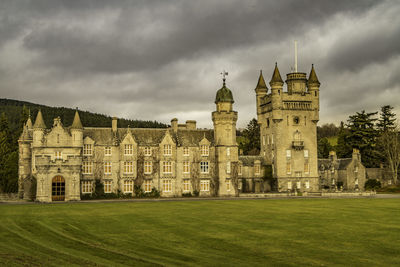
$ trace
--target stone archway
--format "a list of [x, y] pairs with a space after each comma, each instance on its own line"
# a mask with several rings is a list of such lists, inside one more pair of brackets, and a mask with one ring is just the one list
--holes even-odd
[[65, 179], [61, 176], [55, 176], [52, 180], [52, 201], [64, 201], [65, 199]]

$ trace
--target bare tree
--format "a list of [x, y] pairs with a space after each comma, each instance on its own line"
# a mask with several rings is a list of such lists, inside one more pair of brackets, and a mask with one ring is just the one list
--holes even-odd
[[400, 163], [400, 144], [399, 137], [400, 139], [399, 131], [399, 127], [397, 126], [393, 129], [389, 129], [381, 134], [379, 139], [379, 143], [382, 149], [381, 153], [384, 155], [388, 167], [392, 174], [394, 184], [397, 184], [397, 176], [398, 170]]

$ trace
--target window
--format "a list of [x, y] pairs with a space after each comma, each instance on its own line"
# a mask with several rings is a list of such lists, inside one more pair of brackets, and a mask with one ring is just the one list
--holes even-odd
[[201, 156], [208, 156], [209, 154], [209, 147], [206, 145], [201, 145]]
[[272, 133], [271, 138], [271, 144], [274, 144], [274, 135]]
[[92, 155], [92, 144], [84, 144], [83, 151], [83, 155], [86, 156]]
[[189, 156], [189, 148], [188, 147], [184, 147], [183, 150], [183, 156]]
[[107, 148], [106, 146], [104, 152], [105, 156], [111, 156], [111, 150], [112, 152], [111, 147], [107, 146]]
[[188, 179], [184, 179], [183, 182], [183, 191], [185, 192], [190, 191], [190, 180]]
[[357, 174], [358, 170], [358, 166], [356, 166], [354, 170], [354, 172], [356, 172]]
[[124, 174], [132, 174], [133, 172], [133, 162], [131, 161], [125, 161], [124, 164]]
[[304, 158], [308, 158], [309, 156], [309, 152], [308, 154], [309, 151], [308, 150], [304, 150]]
[[124, 155], [133, 155], [133, 145], [131, 144], [125, 144], [124, 147]]
[[296, 141], [300, 141], [301, 139], [301, 134], [297, 129], [296, 132], [294, 134], [294, 140]]
[[230, 191], [231, 189], [231, 184], [230, 180], [226, 180], [226, 185], [227, 191]]
[[229, 174], [231, 173], [231, 162], [227, 162], [227, 164], [226, 173]]
[[355, 185], [358, 185], [359, 183], [358, 178], [356, 178], [355, 181]]
[[270, 142], [270, 136], [268, 134], [267, 139], [267, 143], [269, 146]]
[[332, 185], [335, 185], [335, 180], [336, 179], [332, 178]]
[[265, 135], [262, 136], [262, 142], [264, 146], [266, 142], [265, 141]]
[[91, 193], [92, 191], [92, 182], [90, 181], [82, 181], [82, 193]]
[[201, 180], [200, 183], [200, 191], [203, 192], [208, 192], [209, 190], [210, 181], [208, 180]]
[[144, 151], [144, 155], [147, 156], [151, 156], [151, 148], [149, 147], [145, 147]]
[[169, 180], [163, 180], [163, 192], [172, 192], [172, 180], [168, 179]]
[[112, 167], [111, 169], [112, 165], [111, 162], [104, 162], [104, 174], [111, 174], [112, 171]]
[[309, 162], [307, 158], [304, 163], [304, 172], [305, 174], [309, 174], [310, 169], [309, 164]]
[[239, 164], [238, 167], [238, 175], [242, 175], [242, 164]]
[[189, 161], [184, 161], [183, 164], [183, 173], [190, 173], [190, 168]]
[[164, 149], [163, 152], [164, 156], [168, 156], [172, 155], [172, 145], [164, 145]]
[[62, 152], [60, 151], [56, 151], [55, 154], [55, 159], [62, 159]]
[[310, 187], [310, 182], [307, 180], [305, 183], [306, 189], [309, 189]]
[[291, 190], [292, 188], [292, 182], [290, 181], [289, 180], [287, 184], [288, 190]]
[[238, 190], [241, 190], [242, 189], [242, 185], [243, 181], [241, 180], [239, 180], [238, 183]]
[[112, 187], [111, 189], [112, 183], [112, 181], [104, 181], [104, 192], [107, 193], [111, 193], [112, 191]]
[[255, 167], [255, 175], [260, 175], [260, 166], [261, 165], [257, 164], [253, 167]]
[[163, 164], [163, 173], [172, 173], [172, 162], [168, 161], [164, 161]]
[[300, 121], [299, 117], [295, 116], [293, 119], [293, 123], [297, 125], [297, 123], [298, 125]]
[[83, 162], [83, 166], [82, 171], [83, 174], [92, 174], [93, 164], [93, 162]]
[[124, 180], [124, 193], [132, 193], [133, 191], [133, 180]]
[[296, 177], [302, 177], [302, 172], [296, 171], [295, 174]]
[[229, 155], [230, 157], [230, 148], [228, 147], [226, 151], [228, 157]]
[[301, 183], [299, 180], [296, 184], [296, 188], [299, 189], [301, 188]]
[[335, 173], [335, 169], [333, 165], [331, 168], [331, 173]]
[[291, 163], [292, 162], [288, 161], [286, 163], [286, 172], [287, 174], [291, 174]]
[[144, 191], [147, 192], [151, 192], [151, 180], [145, 180], [144, 183]]
[[200, 172], [203, 173], [208, 173], [209, 171], [209, 163], [207, 161], [204, 161], [200, 162]]
[[291, 157], [291, 150], [286, 150], [286, 157], [290, 159]]
[[152, 172], [152, 162], [150, 161], [145, 161], [144, 164], [144, 173], [147, 174], [151, 174]]

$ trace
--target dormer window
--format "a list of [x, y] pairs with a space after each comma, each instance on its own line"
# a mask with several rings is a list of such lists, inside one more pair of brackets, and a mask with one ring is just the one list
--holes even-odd
[[88, 156], [92, 155], [92, 144], [84, 144], [83, 150], [83, 154], [84, 156]]
[[209, 147], [206, 145], [201, 145], [201, 156], [208, 156], [209, 154]]
[[144, 151], [144, 155], [147, 156], [151, 156], [151, 148], [149, 147], [145, 147]]
[[124, 155], [133, 155], [133, 145], [131, 144], [125, 144], [124, 147]]
[[109, 146], [105, 147], [105, 148], [104, 152], [105, 156], [111, 156], [111, 148], [112, 147]]
[[172, 154], [172, 145], [166, 144], [168, 145], [164, 145], [164, 149], [163, 152], [164, 156], [171, 156]]

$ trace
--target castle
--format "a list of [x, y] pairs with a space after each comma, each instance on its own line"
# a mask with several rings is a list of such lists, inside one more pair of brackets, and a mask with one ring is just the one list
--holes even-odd
[[[216, 110], [212, 112], [213, 129], [197, 129], [195, 121], [188, 121], [184, 124], [179, 124], [177, 119], [172, 119], [170, 129], [154, 129], [118, 128], [117, 118], [113, 118], [111, 128], [83, 127], [77, 110], [71, 127], [65, 127], [59, 118], [55, 118], [53, 125], [49, 130], [46, 126], [40, 110], [33, 125], [29, 117], [19, 141], [19, 193], [21, 198], [32, 199], [43, 202], [80, 200], [82, 195], [94, 192], [96, 180], [103, 184], [105, 193], [134, 193], [135, 186], [146, 192], [158, 189], [163, 197], [172, 197], [190, 193], [202, 196], [236, 196], [243, 192], [291, 191], [312, 192], [318, 191], [324, 186], [325, 176], [321, 166], [329, 168], [338, 164], [326, 162], [318, 164], [316, 127], [319, 119], [319, 82], [313, 65], [307, 80], [306, 73], [294, 72], [287, 74], [287, 91], [282, 90], [284, 83], [276, 64], [270, 83], [270, 93], [261, 71], [255, 90], [258, 122], [260, 126], [261, 151], [259, 156], [244, 156], [239, 154], [236, 138], [236, 124], [238, 113], [233, 110], [234, 98], [231, 90], [227, 88], [224, 76], [222, 88], [217, 91], [215, 100]], [[362, 177], [357, 179], [357, 186], [363, 187]], [[359, 156], [351, 166], [360, 166]], [[334, 177], [333, 186], [343, 175]], [[346, 184], [356, 184], [350, 181]]]

